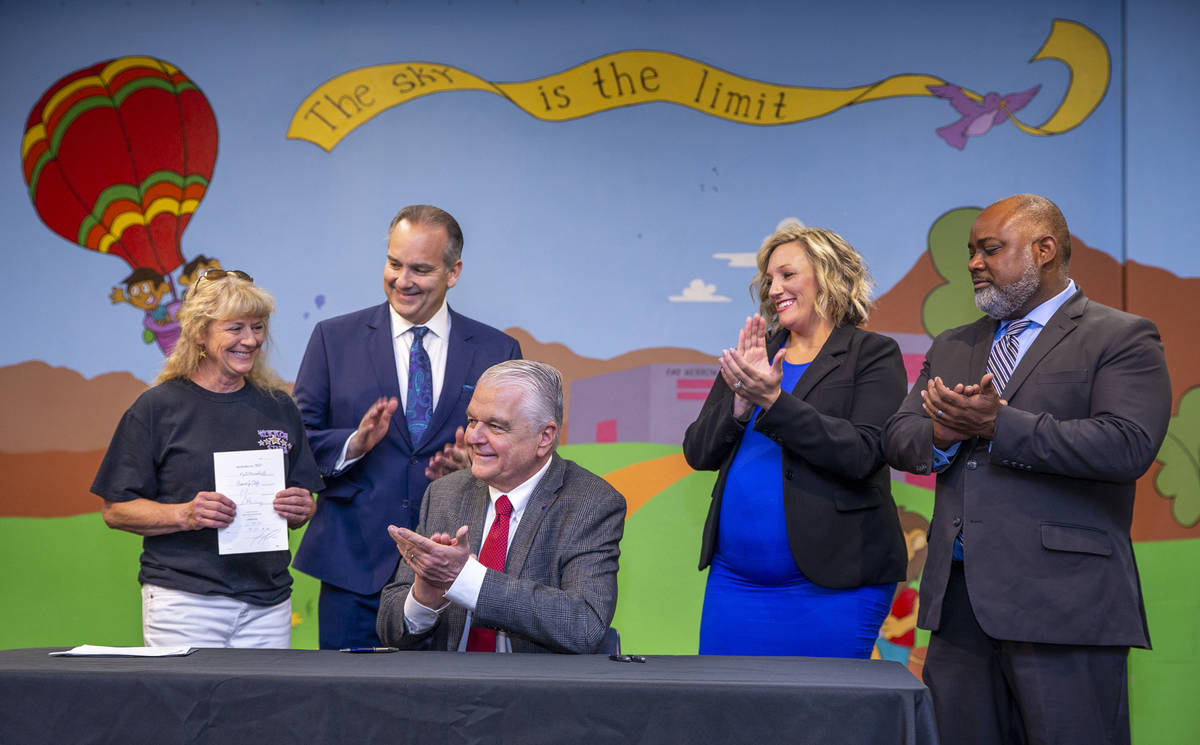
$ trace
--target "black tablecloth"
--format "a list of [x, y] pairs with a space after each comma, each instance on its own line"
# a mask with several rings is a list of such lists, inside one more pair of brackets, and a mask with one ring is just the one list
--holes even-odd
[[435, 652], [348, 654], [328, 651], [203, 649], [183, 658], [108, 658], [48, 657], [49, 648], [0, 651], [0, 743], [211, 743], [259, 745], [274, 743], [536, 743], [579, 745], [586, 743], [819, 743], [933, 745], [937, 740], [929, 691], [901, 665], [889, 662], [803, 658], [650, 656], [644, 664], [611, 661], [605, 656], [466, 654]]

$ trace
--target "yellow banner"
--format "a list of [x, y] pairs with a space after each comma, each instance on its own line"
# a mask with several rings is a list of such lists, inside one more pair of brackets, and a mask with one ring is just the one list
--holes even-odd
[[[287, 138], [307, 140], [328, 151], [359, 126], [385, 110], [426, 95], [449, 91], [486, 91], [498, 94], [539, 120], [564, 121], [627, 106], [655, 102], [672, 103], [738, 123], [764, 126], [796, 123], [829, 114], [850, 105], [903, 96], [931, 96], [930, 87], [947, 85], [940, 77], [918, 74], [899, 74], [871, 84], [844, 89], [785, 86], [742, 77], [696, 60], [663, 51], [633, 50], [609, 54], [547, 77], [522, 82], [494, 83], [447, 64], [405, 62], [361, 68], [337, 76], [315, 89], [294, 113]], [[1072, 69], [1071, 83], [1061, 105], [1045, 124], [1034, 127], [1013, 121], [1025, 131], [1037, 135], [1057, 134], [1076, 127], [1097, 107], [1108, 86], [1110, 62], [1106, 45], [1089, 29], [1074, 22], [1057, 20], [1041, 51], [1031, 60], [1060, 59]], [[985, 100], [980, 94], [962, 88], [963, 94], [975, 101]]]

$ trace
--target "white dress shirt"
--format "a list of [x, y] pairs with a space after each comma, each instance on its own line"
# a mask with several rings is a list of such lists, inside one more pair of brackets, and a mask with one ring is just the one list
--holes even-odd
[[[474, 609], [477, 603], [487, 569], [473, 556], [468, 558], [465, 565], [454, 582], [443, 596], [448, 602], [437, 609], [428, 608], [415, 599], [411, 591], [407, 597], [404, 608], [404, 620], [409, 633], [421, 633], [433, 627], [441, 614], [452, 602], [467, 609], [466, 625], [458, 646], [458, 651], [465, 651]], [[489, 502], [486, 512], [483, 530], [484, 542], [496, 517], [495, 505], [500, 496], [507, 494], [513, 509], [509, 521], [507, 554], [532, 492], [547, 471], [552, 459], [548, 458], [545, 464], [531, 477], [511, 491], [503, 492], [489, 485]], [[497, 652], [511, 652], [511, 646], [506, 632], [497, 631]]]
[[[443, 386], [451, 321], [447, 305], [444, 300], [440, 307], [424, 325], [429, 331], [423, 339], [423, 346], [430, 359], [433, 382], [432, 395], [433, 405], [435, 409]], [[405, 409], [408, 389], [408, 372], [411, 348], [416, 336], [412, 330], [417, 324], [413, 324], [402, 317], [389, 305], [394, 350], [400, 391], [401, 409]]]
[[[432, 378], [433, 409], [436, 410], [444, 380], [451, 320], [445, 301], [424, 326], [429, 329], [423, 340], [423, 346], [430, 359]], [[408, 388], [408, 370], [411, 347], [415, 339], [414, 324], [406, 320], [389, 305], [392, 338], [400, 393], [399, 412], [405, 411]], [[334, 475], [339, 474], [360, 459], [346, 460], [346, 454], [353, 431], [343, 446], [341, 454], [334, 470]]]

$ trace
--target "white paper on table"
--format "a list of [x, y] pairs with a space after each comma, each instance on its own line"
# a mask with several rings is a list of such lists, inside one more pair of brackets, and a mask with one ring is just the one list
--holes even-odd
[[197, 648], [191, 647], [121, 647], [84, 644], [68, 650], [49, 653], [49, 656], [90, 656], [113, 657], [150, 657], [185, 656], [192, 653]]
[[274, 496], [285, 487], [283, 450], [279, 449], [214, 452], [215, 487], [217, 492], [231, 499], [237, 506], [236, 519], [228, 526], [218, 530], [219, 553], [223, 555], [288, 549], [287, 522], [273, 508]]

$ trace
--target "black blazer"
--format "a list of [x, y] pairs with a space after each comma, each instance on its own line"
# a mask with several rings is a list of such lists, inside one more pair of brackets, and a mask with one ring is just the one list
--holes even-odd
[[[899, 406], [906, 393], [906, 376], [898, 344], [888, 337], [845, 325], [837, 326], [790, 394], [785, 391], [770, 409], [757, 417], [752, 426], [781, 446], [785, 519], [791, 551], [798, 567], [813, 583], [830, 588], [846, 588], [903, 581], [906, 577], [907, 553], [880, 445], [882, 426]], [[696, 421], [688, 427], [683, 445], [685, 459], [694, 470], [719, 470], [703, 535], [699, 569], [709, 566], [715, 549], [724, 483], [747, 424], [732, 416], [733, 393], [719, 374]], [[772, 358], [788, 336], [784, 329], [768, 340], [768, 353]]]

